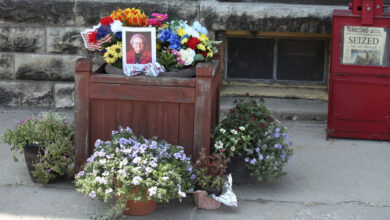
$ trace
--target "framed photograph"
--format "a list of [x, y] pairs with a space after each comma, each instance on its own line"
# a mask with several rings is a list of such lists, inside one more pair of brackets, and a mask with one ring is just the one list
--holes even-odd
[[122, 27], [122, 45], [123, 57], [122, 55], [123, 69], [125, 73], [132, 69], [141, 69], [148, 63], [156, 63], [156, 33], [155, 28], [148, 28], [126, 27]]

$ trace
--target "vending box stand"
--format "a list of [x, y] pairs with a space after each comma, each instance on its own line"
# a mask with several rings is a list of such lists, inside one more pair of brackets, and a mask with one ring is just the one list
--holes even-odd
[[349, 10], [334, 10], [333, 15], [333, 28], [331, 62], [331, 68], [329, 80], [329, 93], [327, 137], [351, 138], [385, 140], [390, 140], [390, 63], [389, 59], [390, 47], [390, 9], [383, 5], [383, 0], [355, 0], [350, 5]]

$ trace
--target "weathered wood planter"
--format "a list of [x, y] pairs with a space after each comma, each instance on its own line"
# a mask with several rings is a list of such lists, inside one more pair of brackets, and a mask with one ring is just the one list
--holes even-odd
[[186, 154], [192, 155], [193, 160], [197, 158], [202, 147], [209, 148], [211, 127], [219, 122], [219, 96], [221, 69], [220, 62], [216, 60], [211, 63], [201, 63], [196, 66], [196, 76], [192, 78], [166, 77], [153, 77], [137, 76], [129, 77], [117, 75], [104, 74], [103, 67], [92, 73], [92, 61], [88, 59], [79, 59], [76, 64], [75, 79], [75, 130], [76, 158], [75, 165], [77, 171], [81, 169], [88, 156], [92, 153], [96, 139], [110, 140], [112, 130], [117, 130], [119, 126], [125, 127], [130, 126], [136, 135], [142, 135], [149, 138], [156, 136], [167, 141], [172, 144], [180, 145], [184, 147]]

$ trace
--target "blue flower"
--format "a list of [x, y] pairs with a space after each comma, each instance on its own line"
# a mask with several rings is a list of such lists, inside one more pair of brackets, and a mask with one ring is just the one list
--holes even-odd
[[283, 147], [279, 144], [275, 144], [275, 148], [277, 149], [281, 149]]
[[245, 162], [249, 162], [249, 158], [245, 158], [244, 160]]
[[192, 166], [190, 166], [185, 169], [189, 172], [192, 172]]
[[264, 158], [262, 154], [259, 155], [259, 160], [263, 160]]
[[275, 130], [278, 134], [280, 132], [280, 128], [276, 128]]
[[258, 152], [260, 151], [260, 148], [257, 148], [255, 149], [257, 153]]
[[171, 30], [167, 29], [163, 31], [158, 32], [160, 33], [159, 39], [164, 42], [164, 41], [168, 41], [173, 33]]
[[192, 181], [194, 178], [195, 180], [195, 175], [193, 173], [191, 176]]
[[[116, 32], [115, 35], [119, 40], [122, 40], [122, 32]], [[132, 131], [130, 131], [131, 133]], [[130, 130], [132, 130], [130, 129]]]
[[176, 34], [172, 33], [169, 39], [168, 40], [169, 44], [170, 44], [169, 48], [171, 49], [180, 50], [181, 46], [181, 42], [179, 38]]
[[278, 132], [273, 135], [276, 137], [280, 137], [280, 132], [279, 134]]
[[204, 27], [197, 21], [195, 21], [192, 26], [195, 30], [199, 32], [207, 35], [208, 34], [208, 30]]
[[254, 165], [257, 161], [256, 158], [253, 158], [250, 162], [250, 164]]
[[286, 133], [281, 134], [287, 139], [289, 138], [289, 135]]

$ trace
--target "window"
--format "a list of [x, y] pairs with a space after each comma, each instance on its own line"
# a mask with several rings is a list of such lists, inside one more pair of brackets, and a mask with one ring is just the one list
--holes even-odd
[[326, 76], [328, 71], [329, 55], [329, 38], [318, 39], [308, 38], [270, 38], [258, 38], [232, 37], [228, 37], [227, 51], [227, 78], [232, 79], [266, 81], [274, 82], [276, 81], [320, 83], [326, 83]]

